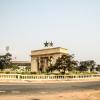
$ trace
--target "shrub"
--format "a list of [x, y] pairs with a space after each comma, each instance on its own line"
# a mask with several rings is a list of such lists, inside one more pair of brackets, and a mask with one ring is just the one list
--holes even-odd
[[8, 71], [4, 72], [7, 74], [10, 74], [10, 72]]
[[32, 74], [37, 74], [37, 72], [29, 72]]

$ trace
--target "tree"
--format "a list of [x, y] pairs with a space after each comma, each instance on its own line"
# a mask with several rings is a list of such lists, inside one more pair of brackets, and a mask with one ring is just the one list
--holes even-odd
[[12, 70], [20, 69], [21, 68], [17, 66], [19, 65], [12, 65], [11, 68], [12, 66]]
[[12, 65], [11, 60], [12, 55], [9, 53], [4, 54], [6, 55], [1, 55], [0, 58], [0, 69], [2, 70], [7, 68], [11, 68]]
[[65, 74], [65, 71], [72, 71], [75, 67], [77, 65], [77, 61], [74, 60], [74, 56], [72, 55], [66, 54], [68, 55], [62, 55], [61, 57], [57, 57], [59, 58], [57, 59], [55, 65], [52, 67], [54, 68], [50, 67], [51, 68], [54, 70], [58, 70], [60, 73]]
[[52, 63], [53, 60], [53, 56], [51, 56], [47, 58], [48, 65], [49, 65], [46, 70], [47, 74], [49, 72], [53, 73], [51, 72], [53, 71], [55, 67], [54, 66]]
[[96, 63], [94, 60], [90, 60], [90, 71], [94, 71]]
[[97, 71], [99, 71], [100, 73], [100, 65], [97, 65], [96, 70]]
[[46, 69], [47, 74], [48, 72], [52, 72], [51, 73], [55, 70], [55, 66], [51, 65]]
[[0, 69], [3, 70], [5, 65], [5, 56], [1, 55], [0, 58]]
[[88, 60], [86, 61], [81, 61], [79, 66], [79, 70], [82, 71], [89, 71], [89, 72], [94, 70], [94, 68], [96, 64], [94, 60]]
[[26, 66], [25, 69], [26, 71], [30, 71], [31, 69], [31, 67], [30, 66]]
[[87, 71], [88, 70], [87, 66], [88, 66], [86, 61], [81, 61], [79, 66], [78, 67], [79, 71]]

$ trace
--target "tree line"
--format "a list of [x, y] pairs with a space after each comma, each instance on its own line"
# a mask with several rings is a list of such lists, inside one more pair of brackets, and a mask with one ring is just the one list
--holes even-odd
[[[65, 74], [67, 72], [72, 71], [76, 71], [85, 72], [83, 71], [94, 72], [96, 69], [96, 71], [100, 71], [100, 65], [97, 65], [95, 61], [93, 60], [80, 61], [80, 62], [74, 59], [74, 55], [66, 54], [67, 55], [62, 55], [62, 56], [57, 58], [55, 64], [53, 64], [51, 63], [51, 59], [48, 59], [49, 63], [50, 61], [50, 65], [47, 69], [46, 72], [48, 73], [52, 73], [53, 71], [57, 71], [61, 73], [61, 74]], [[12, 56], [11, 54], [7, 52], [5, 55], [0, 55], [0, 70], [9, 69], [16, 69], [19, 67], [17, 66], [13, 66], [12, 63]]]
[[51, 72], [52, 74], [53, 71], [57, 71], [61, 73], [61, 74], [65, 74], [66, 72], [73, 71], [78, 71], [82, 72], [87, 71], [89, 72], [100, 71], [100, 65], [96, 65], [96, 62], [93, 60], [80, 61], [80, 62], [74, 59], [74, 55], [66, 54], [67, 55], [62, 55], [60, 58], [59, 56], [54, 65], [50, 64], [51, 65], [47, 68], [47, 72]]

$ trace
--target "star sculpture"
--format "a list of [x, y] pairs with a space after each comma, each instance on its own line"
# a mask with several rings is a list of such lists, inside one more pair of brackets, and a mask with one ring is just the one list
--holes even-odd
[[48, 47], [48, 43], [47, 40], [44, 44], [45, 47]]
[[51, 40], [50, 46], [53, 47], [53, 42]]
[[52, 42], [47, 42], [47, 40], [44, 44], [44, 47], [53, 47], [53, 42], [51, 41]]

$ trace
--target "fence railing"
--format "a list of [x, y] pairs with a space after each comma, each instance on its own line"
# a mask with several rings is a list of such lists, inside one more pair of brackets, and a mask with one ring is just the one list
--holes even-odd
[[0, 79], [10, 79], [23, 80], [62, 80], [75, 79], [80, 79], [93, 78], [100, 78], [100, 74], [84, 75], [28, 75], [14, 74], [0, 74]]

